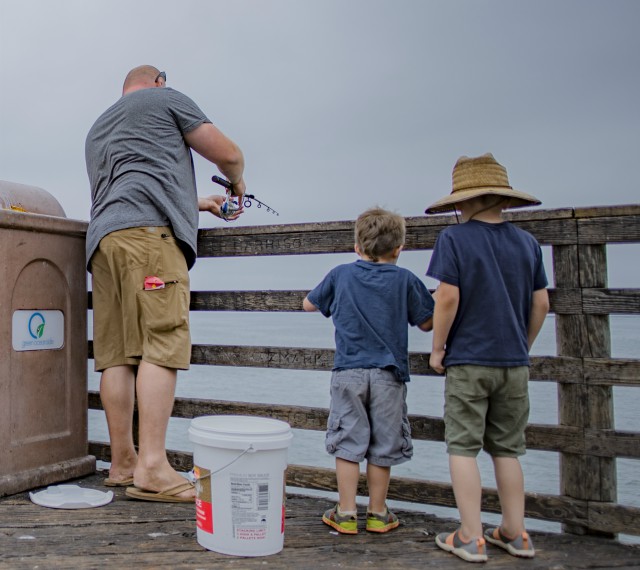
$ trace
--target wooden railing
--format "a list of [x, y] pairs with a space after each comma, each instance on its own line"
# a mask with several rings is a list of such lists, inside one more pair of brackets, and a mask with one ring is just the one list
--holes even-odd
[[[552, 247], [554, 288], [550, 288], [551, 309], [555, 314], [557, 355], [531, 357], [531, 380], [558, 383], [558, 425], [529, 425], [526, 433], [528, 449], [560, 453], [560, 495], [528, 493], [526, 497], [526, 516], [561, 523], [567, 532], [612, 535], [619, 533], [640, 535], [640, 508], [617, 504], [616, 458], [640, 459], [640, 433], [615, 430], [612, 386], [640, 387], [640, 359], [611, 359], [609, 314], [640, 314], [640, 289], [609, 289], [607, 285], [607, 244], [640, 243], [640, 205], [527, 211], [511, 213], [506, 217], [535, 236], [541, 245]], [[198, 257], [266, 256], [353, 252], [353, 222], [330, 222], [293, 225], [207, 229], [199, 231]], [[262, 346], [228, 346], [196, 344], [192, 350], [192, 364], [329, 371], [333, 361], [333, 349]], [[177, 398], [172, 415], [187, 419], [204, 415], [233, 414], [266, 416], [286, 420], [292, 428], [325, 431], [328, 411], [323, 408]], [[301, 311], [302, 301], [308, 291], [291, 290], [283, 291], [193, 291], [190, 304], [193, 311]], [[450, 484], [392, 476], [388, 498], [448, 507], [456, 507]], [[408, 218], [405, 250], [432, 250], [439, 231], [453, 222], [451, 216]], [[301, 465], [289, 465], [287, 480], [289, 486], [330, 491], [336, 491], [334, 470]], [[417, 440], [443, 441], [444, 427], [442, 417], [411, 415], [412, 437]], [[433, 377], [428, 353], [410, 353], [411, 376]], [[495, 489], [485, 489], [482, 510], [499, 513], [499, 499]], [[174, 467], [189, 470], [193, 459], [189, 453], [169, 452]], [[100, 459], [109, 461], [109, 444], [90, 441], [90, 452]], [[89, 393], [89, 408], [102, 409], [98, 393]], [[359, 493], [366, 495], [366, 481], [361, 477]]]

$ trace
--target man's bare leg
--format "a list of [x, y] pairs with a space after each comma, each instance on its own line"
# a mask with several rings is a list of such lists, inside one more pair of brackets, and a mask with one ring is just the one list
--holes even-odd
[[[166, 454], [166, 434], [169, 420], [173, 409], [177, 376], [177, 370], [163, 367], [142, 361], [138, 370], [136, 385], [139, 417], [139, 449], [138, 460], [134, 475], [134, 482], [137, 487], [150, 491], [160, 492], [184, 482], [184, 478], [171, 467]], [[195, 490], [181, 492], [178, 496], [195, 496]]]
[[111, 464], [108, 477], [114, 481], [121, 481], [132, 477], [137, 463], [137, 455], [134, 445], [132, 429], [134, 405], [135, 401], [135, 374], [133, 366], [123, 365], [105, 369], [102, 373], [100, 385], [100, 393], [107, 420], [111, 450]]

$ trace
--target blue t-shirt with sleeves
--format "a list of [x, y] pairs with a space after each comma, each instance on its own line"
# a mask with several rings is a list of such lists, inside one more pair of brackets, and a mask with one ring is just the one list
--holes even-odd
[[546, 287], [547, 283], [540, 246], [532, 235], [508, 222], [494, 224], [473, 220], [465, 223], [448, 227], [441, 231], [437, 239], [427, 273], [431, 277], [459, 288], [459, 306], [446, 342], [445, 366], [465, 364], [506, 367], [528, 365], [529, 361], [527, 333], [533, 292]]
[[418, 326], [433, 316], [434, 302], [424, 283], [410, 271], [393, 264], [359, 261], [338, 266], [329, 272], [322, 282], [309, 293], [308, 300], [326, 317], [332, 317], [335, 328], [336, 349], [333, 369], [378, 368], [393, 370], [401, 381], [409, 382], [408, 347], [408, 325]]

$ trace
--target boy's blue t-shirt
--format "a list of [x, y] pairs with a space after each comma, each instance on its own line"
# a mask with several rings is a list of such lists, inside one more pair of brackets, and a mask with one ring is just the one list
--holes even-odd
[[353, 263], [341, 265], [331, 270], [319, 285], [309, 293], [308, 299], [325, 316], [334, 318], [336, 349], [333, 369], [378, 368], [394, 370], [400, 381], [409, 382], [408, 349], [408, 325], [416, 326], [426, 322], [433, 314], [434, 302], [428, 290], [421, 280], [410, 271], [392, 264], [359, 260]]
[[472, 220], [465, 223], [445, 228], [438, 236], [427, 274], [438, 280], [458, 287], [460, 292], [459, 307], [446, 342], [445, 366], [468, 364], [505, 367], [529, 365], [527, 332], [533, 291], [547, 287], [547, 281], [540, 246], [531, 234], [507, 222], [495, 224]]

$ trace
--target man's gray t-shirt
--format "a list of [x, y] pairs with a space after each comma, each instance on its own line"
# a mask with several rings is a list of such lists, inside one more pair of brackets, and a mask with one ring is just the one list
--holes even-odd
[[197, 191], [192, 157], [183, 135], [209, 120], [195, 103], [185, 95], [170, 88], [149, 88], [132, 92], [122, 97], [99, 117], [88, 133], [85, 145], [85, 155], [92, 197], [91, 218], [87, 233], [86, 252], [89, 269], [91, 257], [106, 234], [122, 229], [146, 226], [171, 226], [182, 247], [189, 269], [195, 264], [198, 221]]

